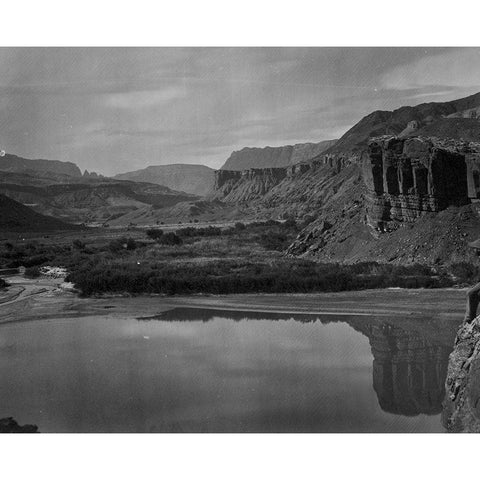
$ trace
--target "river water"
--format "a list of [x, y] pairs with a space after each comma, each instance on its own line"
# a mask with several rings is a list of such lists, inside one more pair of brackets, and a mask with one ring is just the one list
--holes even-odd
[[101, 315], [61, 320], [53, 319], [0, 325], [0, 418], [12, 415], [20, 424], [35, 423], [42, 432], [443, 432], [440, 419], [448, 357], [453, 345], [456, 324], [423, 318], [392, 319], [348, 316], [314, 316], [183, 308], [176, 308], [153, 317], [141, 318]]

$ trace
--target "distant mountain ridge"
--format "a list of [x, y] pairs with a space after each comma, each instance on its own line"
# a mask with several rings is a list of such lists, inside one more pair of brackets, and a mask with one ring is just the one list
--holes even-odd
[[0, 157], [0, 171], [24, 173], [31, 172], [37, 172], [42, 174], [55, 173], [53, 174], [68, 175], [74, 177], [81, 177], [82, 175], [80, 168], [75, 164], [71, 162], [67, 162], [56, 160], [34, 159], [26, 159], [12, 154], [6, 153], [5, 155]]
[[119, 180], [127, 180], [139, 182], [147, 182], [165, 186], [176, 191], [200, 196], [204, 196], [212, 191], [214, 183], [214, 174], [215, 170], [204, 165], [196, 164], [171, 164], [167, 165], [149, 166], [143, 169], [124, 173], [116, 175], [112, 178]]
[[266, 147], [262, 148], [252, 147], [246, 147], [238, 151], [233, 152], [221, 168], [223, 170], [233, 170], [238, 171], [247, 170], [253, 168], [272, 168], [285, 167], [307, 161], [319, 155], [335, 144], [336, 140], [327, 140], [316, 143], [306, 143], [276, 147]]
[[480, 92], [467, 97], [447, 102], [433, 102], [420, 104], [416, 106], [405, 106], [392, 111], [375, 111], [364, 117], [341, 137], [338, 141], [325, 152], [334, 154], [352, 152], [362, 150], [366, 147], [369, 138], [385, 135], [397, 135], [406, 136], [423, 134], [443, 138], [463, 139], [469, 141], [480, 141]]

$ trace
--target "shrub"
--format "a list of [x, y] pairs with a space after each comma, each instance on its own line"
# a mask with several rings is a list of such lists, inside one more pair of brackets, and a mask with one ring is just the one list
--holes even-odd
[[246, 229], [246, 225], [244, 223], [240, 222], [236, 222], [234, 227], [236, 228], [234, 229], [241, 231], [241, 230], [245, 230]]
[[41, 275], [40, 268], [39, 266], [34, 266], [26, 268], [25, 272], [25, 276], [29, 278], [37, 278]]
[[470, 263], [464, 262], [455, 263], [450, 266], [450, 272], [461, 281], [465, 282], [478, 281], [479, 271], [478, 267]]
[[182, 240], [176, 233], [172, 232], [168, 232], [158, 238], [158, 243], [165, 245], [180, 245], [184, 242]]
[[83, 250], [85, 247], [86, 246], [84, 242], [83, 242], [79, 239], [75, 239], [73, 242], [73, 247], [80, 250]]
[[289, 242], [286, 233], [271, 231], [266, 233], [261, 234], [258, 238], [258, 243], [263, 247], [268, 250], [281, 251], [288, 247]]
[[159, 229], [150, 229], [146, 231], [146, 235], [150, 238], [154, 240], [156, 240], [160, 238], [163, 234], [164, 233], [163, 230]]

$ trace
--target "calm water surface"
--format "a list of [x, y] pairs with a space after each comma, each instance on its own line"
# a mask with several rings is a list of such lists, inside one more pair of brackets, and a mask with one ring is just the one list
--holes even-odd
[[0, 417], [12, 416], [20, 423], [35, 423], [42, 432], [442, 432], [440, 417], [447, 364], [455, 333], [455, 324], [422, 319], [399, 319], [390, 321], [365, 317], [321, 317], [180, 308], [154, 317], [141, 319], [102, 316], [0, 325]]

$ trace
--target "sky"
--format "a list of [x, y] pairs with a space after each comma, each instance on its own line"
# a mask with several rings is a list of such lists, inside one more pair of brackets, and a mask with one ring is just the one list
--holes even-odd
[[44, 158], [75, 162], [81, 168], [107, 175], [136, 170], [151, 165], [178, 163], [197, 163], [219, 169], [233, 151], [246, 147], [276, 146], [338, 138], [363, 117], [375, 110], [391, 110], [402, 106], [434, 101], [446, 101], [480, 92], [480, 48], [0, 48], [0, 149], [28, 158]]

